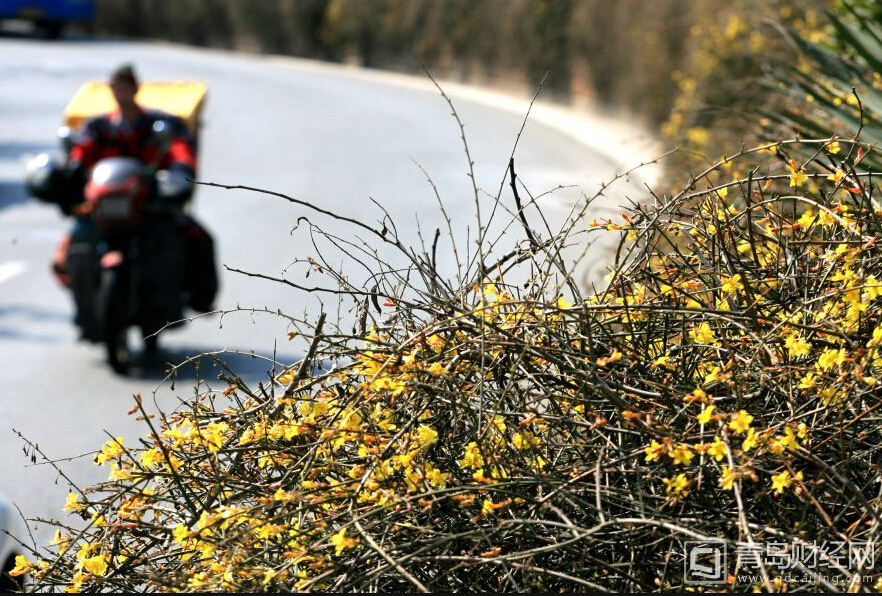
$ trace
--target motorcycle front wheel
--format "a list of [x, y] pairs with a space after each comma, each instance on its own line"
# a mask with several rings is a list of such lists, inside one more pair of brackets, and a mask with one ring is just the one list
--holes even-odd
[[132, 356], [128, 338], [128, 323], [122, 313], [126, 311], [128, 298], [123, 273], [118, 267], [102, 270], [101, 283], [101, 314], [104, 324], [104, 340], [108, 362], [113, 370], [118, 374], [123, 375], [129, 371]]

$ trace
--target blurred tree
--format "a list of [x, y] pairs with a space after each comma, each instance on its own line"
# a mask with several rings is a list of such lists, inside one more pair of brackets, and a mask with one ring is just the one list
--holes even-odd
[[[758, 48], [752, 23], [742, 22], [731, 28], [726, 15], [773, 15], [784, 0], [738, 0], [723, 7], [712, 0], [331, 0], [181, 0], [161, 3], [142, 0], [99, 0], [98, 30], [114, 34], [168, 39], [186, 43], [354, 62], [367, 66], [417, 72], [423, 63], [439, 76], [533, 87], [549, 72], [545, 90], [559, 98], [588, 97], [639, 115], [654, 126], [666, 121], [677, 101], [683, 130], [701, 127], [706, 109], [728, 109], [732, 97], [744, 95], [736, 74], [755, 71], [755, 64], [733, 56], [742, 48]], [[707, 60], [707, 56], [720, 52], [708, 43], [732, 48], [723, 60]], [[806, 0], [816, 5], [830, 0]]]

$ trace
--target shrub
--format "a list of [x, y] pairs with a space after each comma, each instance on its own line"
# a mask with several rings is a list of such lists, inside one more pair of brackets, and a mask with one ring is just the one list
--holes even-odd
[[[657, 197], [622, 214], [621, 221], [584, 221], [588, 201], [557, 234], [529, 226], [537, 204], [495, 200], [494, 214], [509, 211], [523, 238], [494, 255], [484, 220], [479, 254], [456, 253], [460, 267], [451, 279], [437, 273], [437, 232], [431, 249], [405, 248], [390, 220], [381, 229], [336, 215], [410, 260], [408, 269], [385, 267], [377, 254], [377, 286], [366, 292], [317, 257], [312, 269], [340, 282], [335, 292], [359, 305], [355, 332], [346, 332], [319, 316], [311, 328], [297, 327], [312, 340], [303, 360], [256, 388], [227, 373], [223, 391], [203, 391], [178, 411], [153, 418], [139, 399], [135, 408], [147, 425], [142, 440], [110, 439], [96, 455], [96, 464], [110, 466], [109, 481], [86, 490], [72, 490], [65, 508], [86, 520], [59, 527], [53, 547], [36, 549], [16, 570], [34, 574], [36, 590], [439, 591], [683, 590], [683, 540], [720, 540], [737, 553], [771, 541], [801, 548], [831, 541], [874, 542], [880, 530], [877, 486], [868, 480], [878, 473], [882, 322], [876, 299], [882, 295], [882, 209], [873, 197], [880, 191], [862, 161], [875, 149], [852, 140], [787, 141], [751, 150], [714, 165], [674, 197]], [[856, 589], [878, 570], [836, 567], [833, 556], [821, 554], [818, 568], [799, 561], [795, 569], [810, 579], [789, 586], [783, 571], [768, 565], [751, 580], [738, 575], [750, 562], [730, 558], [729, 589]], [[584, 297], [561, 254], [586, 232], [623, 234], [608, 288]], [[808, 146], [816, 157], [804, 162], [792, 158]]]

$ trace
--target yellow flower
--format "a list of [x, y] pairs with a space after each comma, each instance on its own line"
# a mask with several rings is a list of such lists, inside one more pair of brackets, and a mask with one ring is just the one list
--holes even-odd
[[794, 480], [800, 482], [803, 480], [803, 476], [802, 472], [798, 472], [795, 477], [791, 477], [789, 471], [785, 470], [779, 474], [772, 476], [772, 487], [776, 495], [780, 495], [785, 489], [790, 487], [793, 484]]
[[802, 389], [810, 389], [814, 387], [818, 377], [815, 373], [809, 372], [803, 377], [797, 387], [797, 388]]
[[344, 549], [353, 548], [359, 543], [359, 539], [346, 537], [346, 528], [341, 528], [335, 535], [331, 537], [330, 542], [331, 545], [336, 547], [335, 556], [340, 556]]
[[446, 367], [440, 362], [436, 362], [428, 367], [427, 371], [431, 374], [435, 376], [444, 376], [448, 375]]
[[719, 482], [720, 487], [726, 490], [733, 490], [734, 483], [738, 478], [738, 474], [734, 471], [727, 465], [722, 465], [722, 473], [720, 477]]
[[750, 429], [750, 425], [754, 418], [754, 417], [743, 409], [732, 415], [732, 418], [728, 424], [729, 428], [736, 432], [738, 434], [742, 434], [746, 432]]
[[708, 401], [706, 392], [700, 388], [695, 388], [691, 393], [686, 395], [683, 399], [684, 402], [689, 403], [695, 402], [704, 403]]
[[833, 141], [828, 143], [827, 143], [825, 147], [828, 152], [834, 155], [838, 154], [841, 149], [840, 145], [838, 141]]
[[662, 445], [655, 440], [651, 440], [650, 446], [644, 449], [645, 457], [645, 462], [651, 462], [659, 459], [660, 456], [666, 451], [666, 447]]
[[704, 377], [704, 383], [709, 384], [720, 381], [724, 381], [728, 379], [728, 375], [721, 374], [721, 367], [714, 365], [707, 371]]
[[741, 274], [739, 272], [733, 276], [724, 280], [722, 287], [723, 292], [727, 293], [733, 293], [740, 290], [743, 290], [743, 286]]
[[122, 446], [123, 441], [123, 437], [117, 437], [116, 439], [110, 440], [105, 443], [100, 453], [95, 456], [95, 463], [98, 465], [102, 465], [109, 460], [121, 457], [125, 452]]
[[742, 443], [742, 448], [744, 452], [748, 452], [753, 449], [758, 445], [759, 441], [759, 437], [754, 429], [750, 428], [747, 435]]
[[882, 283], [873, 275], [868, 275], [865, 280], [865, 292], [866, 300], [872, 301], [881, 296], [882, 296]]
[[393, 397], [397, 397], [403, 394], [408, 388], [407, 383], [403, 380], [398, 378], [394, 379], [386, 376], [377, 377], [371, 381], [370, 386], [371, 389], [378, 392], [383, 391], [387, 391], [391, 393]]
[[799, 187], [806, 182], [808, 178], [803, 168], [797, 165], [795, 161], [791, 159], [788, 163], [788, 168], [790, 171], [790, 180], [789, 187]]
[[506, 499], [498, 503], [494, 503], [491, 498], [486, 498], [482, 504], [482, 508], [481, 515], [487, 515], [497, 510], [511, 505], [512, 501], [511, 499]]
[[445, 488], [449, 474], [446, 473], [442, 473], [440, 469], [431, 466], [431, 464], [426, 464], [426, 479], [432, 487], [441, 489]]
[[141, 453], [139, 459], [141, 465], [145, 468], [151, 468], [156, 465], [164, 462], [165, 460], [164, 456], [161, 450], [157, 448], [153, 448], [142, 452]]
[[98, 543], [86, 543], [81, 545], [78, 551], [75, 556], [78, 562], [81, 562], [92, 554], [92, 552], [98, 549], [101, 545]]
[[690, 331], [690, 336], [696, 343], [710, 345], [714, 345], [716, 342], [716, 338], [712, 329], [708, 323], [702, 322]]
[[668, 451], [668, 456], [673, 460], [675, 464], [682, 465], [689, 465], [695, 454], [691, 450], [687, 444], [680, 444], [669, 452]]
[[429, 426], [425, 425], [421, 425], [417, 430], [417, 434], [418, 442], [422, 448], [426, 449], [436, 442], [439, 433]]
[[[181, 462], [178, 458], [173, 455], [170, 455], [169, 458], [170, 470], [175, 471], [180, 467], [181, 463]], [[165, 467], [168, 469], [168, 466]]]
[[278, 524], [263, 524], [253, 531], [255, 535], [262, 540], [270, 540], [285, 531], [286, 527]]
[[194, 429], [190, 426], [182, 423], [171, 427], [170, 427], [162, 431], [161, 436], [163, 437], [172, 439], [174, 446], [179, 447], [186, 442], [191, 441]]
[[797, 359], [809, 355], [812, 347], [810, 343], [801, 338], [801, 336], [795, 332], [786, 338], [785, 342], [785, 346], [788, 351], [788, 353], [792, 358]]
[[706, 452], [717, 460], [715, 461], [722, 461], [728, 452], [728, 449], [725, 443], [719, 438], [721, 437], [716, 437], [713, 443], [710, 444]]
[[710, 133], [707, 128], [699, 127], [694, 127], [687, 130], [687, 138], [691, 145], [705, 146], [709, 141], [710, 137]]
[[116, 464], [111, 464], [111, 471], [109, 474], [109, 478], [112, 480], [119, 480], [124, 481], [131, 480], [134, 476], [134, 475], [130, 467], [121, 467]]
[[91, 521], [97, 526], [106, 526], [106, 519], [103, 514], [99, 511], [95, 511], [91, 517]]
[[[829, 227], [837, 224], [836, 218], [826, 210], [821, 210], [817, 216], [818, 222], [823, 226]], [[831, 260], [844, 254], [847, 249], [847, 245], [840, 245], [837, 249], [832, 252], [829, 257], [825, 255], [825, 259]]]
[[854, 272], [848, 264], [842, 269], [837, 271], [831, 278], [832, 281], [837, 282], [842, 282], [842, 287], [853, 287], [859, 280], [858, 274]]
[[779, 145], [776, 143], [771, 143], [765, 142], [767, 143], [763, 143], [764, 147], [758, 151], [762, 153], [777, 154]]
[[803, 213], [798, 220], [798, 223], [804, 228], [809, 228], [816, 222], [817, 216], [811, 208], [807, 208]]
[[557, 307], [560, 309], [566, 309], [572, 307], [574, 304], [560, 296], [557, 300]]
[[670, 356], [666, 354], [655, 359], [653, 363], [653, 367], [665, 366], [666, 367], [670, 365]]
[[532, 433], [525, 431], [524, 433], [519, 432], [512, 434], [512, 445], [519, 450], [525, 450], [531, 447], [536, 447], [541, 446], [542, 442], [541, 438], [538, 437]]
[[62, 534], [61, 530], [56, 529], [54, 537], [50, 544], [58, 545], [58, 554], [61, 555], [66, 551], [72, 539], [71, 535]]
[[107, 559], [105, 555], [97, 555], [95, 556], [86, 558], [81, 561], [81, 564], [84, 571], [92, 575], [101, 576], [105, 575], [107, 568]]
[[690, 481], [683, 472], [672, 478], [663, 478], [662, 481], [665, 486], [666, 493], [670, 496], [677, 498], [682, 498], [688, 496]]
[[297, 496], [290, 492], [284, 490], [280, 487], [276, 491], [273, 496], [273, 500], [284, 503], [288, 503], [297, 500]]
[[714, 405], [707, 405], [703, 410], [696, 418], [700, 424], [708, 424], [712, 419], [713, 415]]
[[80, 593], [82, 590], [82, 585], [85, 578], [83, 573], [78, 571], [72, 576], [70, 585], [65, 588], [65, 592], [70, 593]]
[[264, 571], [264, 577], [262, 581], [262, 585], [267, 585], [274, 579], [279, 575], [280, 571], [278, 570], [270, 570], [272, 569]]
[[620, 361], [624, 355], [618, 349], [614, 349], [611, 355], [607, 357], [602, 357], [597, 359], [598, 366], [605, 367], [613, 363]]
[[845, 174], [841, 168], [837, 168], [836, 173], [827, 176], [827, 180], [831, 181], [838, 185], [841, 183], [844, 178]]
[[412, 467], [414, 458], [417, 456], [418, 452], [416, 451], [410, 451], [412, 452], [395, 455], [393, 458], [396, 463], [402, 468], [406, 470]]
[[209, 451], [213, 453], [219, 451], [225, 442], [226, 438], [226, 434], [229, 430], [229, 425], [224, 422], [212, 422], [203, 429], [201, 429], [201, 435], [204, 440]]
[[188, 528], [182, 524], [178, 524], [174, 529], [172, 533], [173, 537], [177, 543], [184, 543], [189, 536], [190, 532]]
[[504, 417], [498, 415], [493, 417], [491, 423], [496, 430], [501, 434], [504, 434], [507, 428]]
[[479, 448], [476, 442], [470, 442], [466, 447], [464, 455], [460, 462], [460, 466], [463, 468], [467, 468], [478, 469], [484, 467], [484, 461]]
[[800, 445], [797, 436], [804, 438], [807, 434], [807, 429], [806, 424], [802, 423], [797, 427], [797, 431], [795, 431], [790, 427], [785, 427], [785, 436], [779, 440], [782, 444], [789, 449], [795, 450], [800, 448]]
[[834, 367], [834, 366], [843, 364], [845, 360], [845, 349], [841, 348], [837, 350], [832, 348], [828, 348], [818, 357], [817, 365], [821, 370], [826, 371]]
[[17, 577], [28, 573], [33, 570], [34, 564], [28, 561], [26, 557], [19, 555], [15, 556], [15, 565], [12, 571], [9, 572], [9, 575], [13, 577]]
[[87, 508], [88, 504], [79, 503], [77, 494], [72, 491], [68, 493], [64, 507], [64, 511], [73, 511], [71, 512], [81, 511]]
[[824, 406], [828, 406], [838, 404], [842, 402], [844, 398], [844, 395], [840, 389], [836, 386], [830, 386], [824, 388], [820, 391], [821, 401]]
[[882, 345], [882, 325], [879, 325], [874, 328], [872, 335], [872, 339], [867, 343], [867, 347], [874, 347]]

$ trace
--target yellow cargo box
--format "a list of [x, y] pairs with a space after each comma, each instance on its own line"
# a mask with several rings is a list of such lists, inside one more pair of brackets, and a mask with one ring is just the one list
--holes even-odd
[[[185, 121], [192, 135], [196, 136], [200, 115], [207, 97], [207, 88], [204, 83], [191, 81], [170, 81], [168, 82], [145, 82], [140, 84], [136, 100], [142, 107], [160, 110], [179, 117]], [[65, 109], [64, 124], [74, 129], [78, 128], [90, 118], [117, 110], [116, 104], [108, 83], [93, 81], [82, 85]]]

